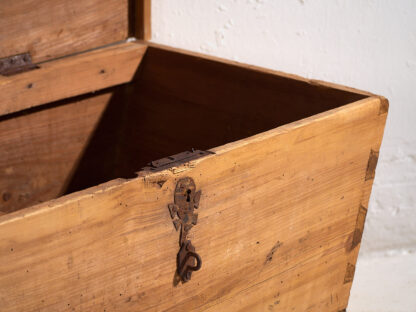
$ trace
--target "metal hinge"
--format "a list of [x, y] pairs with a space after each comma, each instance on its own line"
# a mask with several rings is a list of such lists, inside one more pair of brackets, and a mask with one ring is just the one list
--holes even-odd
[[28, 53], [21, 54], [15, 55], [0, 59], [0, 75], [6, 76], [10, 76], [15, 74], [20, 73], [39, 68], [37, 65], [32, 63], [31, 55]]
[[206, 155], [215, 154], [214, 152], [199, 150], [192, 149], [191, 151], [187, 151], [157, 160], [150, 162], [146, 167], [142, 168], [142, 170], [155, 172], [170, 168], [170, 167], [177, 166], [186, 162], [197, 159]]

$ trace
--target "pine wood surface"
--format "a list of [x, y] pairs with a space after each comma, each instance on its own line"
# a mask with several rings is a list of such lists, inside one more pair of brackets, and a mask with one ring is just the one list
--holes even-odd
[[114, 45], [64, 58], [55, 60], [41, 64], [39, 69], [6, 77], [0, 75], [0, 116], [51, 102], [117, 85], [131, 81], [137, 69], [146, 50], [146, 46], [140, 44], [127, 42]]
[[132, 34], [135, 38], [148, 41], [151, 40], [151, 0], [131, 0], [132, 5], [134, 13], [132, 15], [134, 16], [133, 21], [131, 21], [132, 26], [134, 26], [134, 29], [132, 29]]
[[106, 108], [107, 104], [113, 93], [109, 91], [94, 97], [76, 99], [70, 102], [45, 107], [39, 110], [0, 121], [0, 140], [2, 147], [0, 151], [0, 170], [1, 174], [0, 183], [0, 211], [10, 212], [60, 196], [64, 193], [68, 180], [76, 166], [94, 130]]
[[[360, 241], [356, 229], [362, 231], [362, 211], [367, 207], [372, 181], [367, 169], [375, 170], [375, 166], [369, 164], [370, 155], [379, 150], [386, 117], [386, 102], [378, 97], [370, 97], [257, 135], [215, 148], [216, 154], [155, 174], [140, 173], [139, 177], [128, 180], [117, 180], [0, 217], [0, 301], [3, 311], [49, 311], [54, 310], [113, 311], [340, 311], [346, 307]], [[172, 282], [175, 270], [178, 236], [172, 224], [167, 205], [172, 201], [175, 182], [183, 176], [191, 176], [202, 191], [198, 223], [191, 231], [191, 239], [203, 261], [202, 269], [194, 274], [190, 282], [173, 288]]]
[[30, 52], [34, 63], [38, 63], [47, 60], [72, 54], [126, 39], [128, 35], [128, 0], [84, 0], [80, 1], [62, 0], [44, 0], [40, 1], [32, 0], [3, 0], [0, 5], [0, 58], [22, 53]]

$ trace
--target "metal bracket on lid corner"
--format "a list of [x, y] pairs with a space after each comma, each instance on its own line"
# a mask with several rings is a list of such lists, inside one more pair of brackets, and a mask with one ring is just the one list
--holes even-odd
[[142, 168], [142, 170], [154, 172], [161, 171], [167, 169], [171, 167], [180, 165], [187, 162], [203, 157], [207, 155], [215, 154], [214, 152], [199, 150], [192, 149], [191, 151], [187, 151], [183, 152], [170, 156], [157, 160], [148, 163], [146, 167]]
[[36, 64], [33, 64], [30, 53], [27, 52], [25, 53], [11, 56], [0, 59], [0, 75], [6, 76], [10, 76], [15, 74], [20, 73], [39, 68]]

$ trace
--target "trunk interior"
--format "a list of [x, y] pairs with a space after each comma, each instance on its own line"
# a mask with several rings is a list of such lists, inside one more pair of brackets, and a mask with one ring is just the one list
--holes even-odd
[[365, 98], [365, 95], [339, 90], [285, 77], [158, 48], [149, 47], [133, 79], [130, 83], [92, 93], [55, 102], [0, 117], [0, 213], [7, 213], [96, 185], [117, 178], [131, 178], [150, 161], [195, 148], [205, 150], [241, 139]]

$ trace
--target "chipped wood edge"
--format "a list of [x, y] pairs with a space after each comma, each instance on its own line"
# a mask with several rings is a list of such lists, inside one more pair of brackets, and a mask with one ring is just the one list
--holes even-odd
[[382, 96], [378, 96], [381, 102], [380, 106], [379, 115], [385, 114], [388, 113], [389, 107], [389, 103], [388, 99]]

